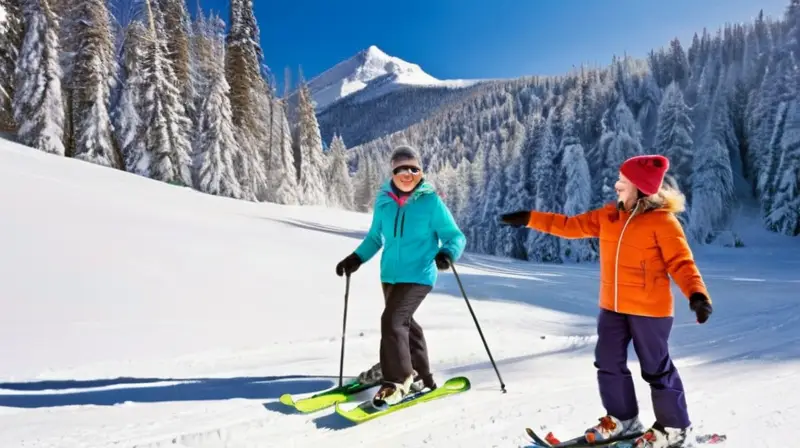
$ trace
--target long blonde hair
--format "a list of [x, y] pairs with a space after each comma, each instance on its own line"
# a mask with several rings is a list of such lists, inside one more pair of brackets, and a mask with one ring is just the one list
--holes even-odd
[[671, 212], [677, 214], [685, 211], [686, 200], [685, 196], [680, 190], [674, 178], [667, 174], [658, 192], [652, 195], [640, 199], [641, 203], [645, 210], [650, 210], [662, 208], [666, 209]]

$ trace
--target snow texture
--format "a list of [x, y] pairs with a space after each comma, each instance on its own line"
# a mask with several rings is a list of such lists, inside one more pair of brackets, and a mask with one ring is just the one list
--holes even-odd
[[[457, 269], [509, 393], [503, 394], [452, 273], [446, 271], [415, 316], [426, 331], [434, 374], [439, 381], [454, 375], [468, 375], [474, 387], [469, 392], [409, 409], [354, 427], [327, 410], [308, 415], [295, 414], [276, 401], [282, 393], [308, 394], [338, 383], [344, 280], [333, 273], [334, 264], [353, 250], [369, 227], [370, 215], [324, 208], [258, 204], [205, 194], [0, 140], [0, 267], [5, 275], [0, 287], [0, 447], [282, 447], [357, 446], [360, 439], [372, 446], [526, 447], [525, 426], [566, 436], [584, 430], [602, 414], [593, 364], [599, 266], [545, 265], [467, 253]], [[676, 317], [670, 349], [684, 382], [690, 414], [697, 431], [725, 433], [729, 440], [718, 447], [785, 447], [794, 436], [800, 416], [800, 398], [794, 391], [800, 366], [799, 239], [765, 232], [758, 216], [737, 220], [751, 245], [743, 248], [695, 247], [696, 258], [714, 299], [714, 313], [707, 324], [698, 326], [676, 286]], [[348, 379], [378, 361], [379, 322], [382, 305], [377, 258], [354, 273], [349, 296], [344, 373]], [[653, 422], [650, 395], [632, 350], [630, 362], [644, 422]]]

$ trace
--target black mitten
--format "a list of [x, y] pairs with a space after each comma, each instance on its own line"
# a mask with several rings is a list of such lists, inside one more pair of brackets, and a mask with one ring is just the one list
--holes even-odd
[[354, 252], [345, 258], [336, 265], [336, 274], [341, 277], [342, 275], [347, 274], [348, 276], [352, 273], [358, 270], [358, 269], [362, 263], [361, 259]]
[[435, 258], [436, 265], [439, 270], [445, 270], [449, 269], [451, 262], [451, 258], [449, 254], [445, 251], [440, 251]]
[[696, 314], [698, 323], [702, 324], [706, 322], [712, 313], [713, 309], [709, 300], [704, 294], [700, 293], [693, 293], [690, 297], [690, 309]]
[[522, 227], [527, 226], [530, 219], [530, 211], [525, 210], [523, 211], [518, 211], [501, 215], [501, 219], [502, 223], [515, 227]]

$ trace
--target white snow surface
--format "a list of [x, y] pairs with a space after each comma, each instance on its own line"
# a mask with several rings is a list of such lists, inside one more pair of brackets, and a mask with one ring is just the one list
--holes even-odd
[[[528, 426], [567, 437], [594, 423], [603, 412], [597, 392], [593, 356], [598, 279], [598, 265], [544, 265], [466, 254], [458, 270], [509, 393], [504, 395], [452, 273], [444, 273], [416, 316], [426, 332], [434, 373], [441, 384], [450, 375], [468, 375], [474, 387], [464, 394], [429, 402], [357, 426], [347, 425], [330, 409], [307, 415], [293, 414], [276, 401], [283, 392], [309, 393], [337, 384], [345, 281], [334, 274], [334, 265], [355, 248], [369, 224], [369, 215], [321, 208], [253, 203], [212, 196], [0, 140], [0, 378], [0, 447], [339, 447], [370, 446], [411, 447], [519, 447], [529, 445], [523, 429]], [[698, 326], [676, 287], [676, 320], [671, 339], [672, 353], [685, 383], [690, 411], [697, 431], [728, 434], [724, 447], [790, 447], [787, 437], [798, 436], [800, 362], [800, 240], [753, 230], [745, 233], [745, 248], [703, 247], [694, 252], [714, 298], [715, 312], [707, 324]], [[348, 378], [378, 361], [381, 298], [377, 257], [354, 274], [350, 291], [344, 371]], [[632, 348], [630, 362], [645, 424], [653, 420], [648, 388], [640, 376]]]
[[434, 86], [465, 87], [471, 85], [478, 81], [470, 80], [440, 80], [426, 73], [419, 65], [407, 62], [399, 58], [388, 55], [376, 46], [373, 45], [361, 51], [352, 57], [339, 63], [312, 79], [308, 84], [315, 107], [318, 111], [343, 98], [352, 95], [369, 87], [369, 94], [363, 98], [359, 97], [361, 101], [379, 96], [399, 87], [418, 86]]

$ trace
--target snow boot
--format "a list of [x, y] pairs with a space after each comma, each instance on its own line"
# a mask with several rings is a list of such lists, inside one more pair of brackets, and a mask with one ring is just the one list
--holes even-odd
[[634, 441], [634, 448], [686, 448], [694, 446], [690, 442], [688, 435], [690, 431], [689, 429], [673, 428], [666, 428], [657, 422], [641, 436]]
[[612, 416], [608, 415], [600, 418], [598, 424], [586, 430], [585, 435], [586, 440], [593, 443], [628, 434], [644, 431], [644, 427], [637, 416], [629, 420], [622, 421]]

